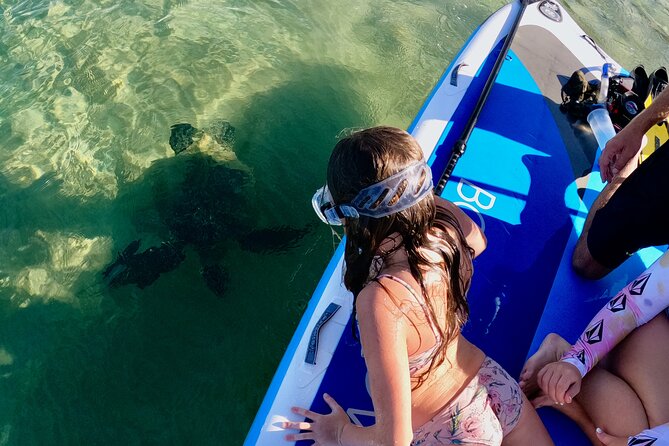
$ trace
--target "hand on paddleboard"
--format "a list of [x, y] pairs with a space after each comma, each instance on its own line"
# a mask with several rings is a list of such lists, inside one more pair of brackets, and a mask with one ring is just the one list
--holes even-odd
[[285, 437], [287, 441], [311, 440], [320, 446], [337, 446], [341, 445], [341, 437], [345, 426], [350, 423], [348, 416], [341, 406], [331, 397], [327, 393], [323, 395], [325, 401], [332, 410], [330, 414], [319, 414], [303, 408], [293, 407], [292, 411], [297, 414], [312, 420], [311, 422], [283, 422], [283, 428], [310, 431], [296, 434], [289, 434]]

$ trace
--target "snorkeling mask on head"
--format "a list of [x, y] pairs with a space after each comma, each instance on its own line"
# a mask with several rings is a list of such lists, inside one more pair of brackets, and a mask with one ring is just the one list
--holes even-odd
[[422, 200], [433, 188], [431, 171], [428, 165], [422, 160], [411, 164], [399, 172], [381, 181], [362, 189], [349, 204], [335, 204], [327, 185], [317, 190], [312, 199], [312, 205], [316, 213], [323, 222], [330, 225], [342, 225], [342, 218], [357, 218], [361, 215], [377, 218], [384, 217], [404, 210]]

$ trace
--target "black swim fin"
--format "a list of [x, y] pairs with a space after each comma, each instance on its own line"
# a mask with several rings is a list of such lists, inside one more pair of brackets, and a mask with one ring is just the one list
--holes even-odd
[[637, 96], [643, 99], [647, 98], [647, 94], [649, 83], [649, 78], [647, 74], [643, 65], [639, 65], [630, 72], [630, 76], [634, 79], [632, 90]]
[[666, 67], [660, 67], [652, 73], [649, 77], [649, 83], [647, 93], [645, 97], [651, 96], [652, 99], [654, 99], [666, 88], [669, 83], [668, 75]]

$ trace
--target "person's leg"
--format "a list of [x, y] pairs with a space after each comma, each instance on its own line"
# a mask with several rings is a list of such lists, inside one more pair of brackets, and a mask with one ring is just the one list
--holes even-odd
[[602, 367], [595, 367], [583, 380], [581, 390], [575, 399], [588, 415], [596, 427], [602, 428], [605, 432], [615, 436], [630, 436], [636, 434], [649, 427], [648, 421], [642, 401], [627, 382]]
[[496, 362], [489, 357], [484, 360], [478, 374], [479, 382], [484, 385], [487, 391], [487, 402], [492, 409], [501, 427], [503, 435], [501, 444], [505, 446], [552, 446], [553, 442], [534, 408], [522, 391], [517, 382]]
[[576, 396], [575, 401], [579, 406], [571, 407], [554, 405], [541, 393], [536, 384], [537, 374], [548, 363], [559, 360], [563, 352], [571, 347], [563, 338], [553, 333], [548, 336], [541, 345], [539, 349], [527, 362], [522, 375], [523, 389], [536, 389], [534, 394], [530, 393], [536, 406], [540, 407], [545, 405], [556, 408], [571, 418], [590, 436], [594, 426], [600, 427], [612, 435], [625, 436], [633, 435], [648, 427], [648, 421], [641, 401], [632, 388], [624, 380], [599, 366], [594, 368], [583, 380], [580, 393]]
[[[591, 279], [599, 279], [605, 276], [614, 269], [603, 265], [594, 258], [589, 249], [587, 241], [591, 225], [594, 217], [597, 211], [607, 204], [610, 198], [623, 182], [626, 177], [618, 176], [604, 187], [591, 207], [589, 211], [581, 233], [576, 244], [572, 257], [572, 266], [579, 276]], [[627, 172], [627, 168], [623, 170]]]
[[517, 424], [509, 434], [505, 435], [502, 442], [502, 446], [550, 446], [554, 445], [546, 429], [534, 408], [525, 395], [523, 395], [523, 404], [520, 418]]
[[616, 267], [605, 266], [594, 258], [588, 246], [588, 237], [592, 223], [596, 213], [607, 204], [612, 196], [619, 188], [625, 179], [633, 172], [637, 165], [637, 159], [633, 158], [625, 167], [611, 182], [609, 182], [599, 194], [590, 209], [572, 256], [572, 266], [577, 273], [583, 277], [591, 279], [598, 279], [604, 277]]
[[669, 387], [668, 383], [669, 371], [669, 321], [664, 311], [646, 324], [636, 329], [620, 344], [610, 353], [611, 371], [627, 382], [640, 398], [646, 412], [650, 426], [654, 426], [669, 422]]
[[669, 141], [656, 150], [649, 158], [636, 168], [636, 159], [632, 159], [620, 173], [599, 195], [589, 211], [584, 227], [572, 256], [572, 265], [577, 273], [587, 278], [596, 279], [603, 277], [623, 262], [640, 248], [661, 245], [669, 243], [669, 212], [664, 204], [669, 200]]
[[585, 410], [578, 401], [574, 400], [572, 403], [563, 405], [555, 405], [548, 395], [542, 394], [531, 401], [535, 408], [547, 407], [551, 407], [562, 413], [576, 423], [581, 429], [592, 444], [598, 444], [599, 441], [595, 432], [596, 426]]
[[552, 446], [553, 442], [545, 427], [536, 411], [525, 395], [523, 395], [523, 409], [520, 415], [520, 420], [509, 434], [504, 436], [502, 442], [502, 446], [528, 446], [532, 445], [543, 446]]

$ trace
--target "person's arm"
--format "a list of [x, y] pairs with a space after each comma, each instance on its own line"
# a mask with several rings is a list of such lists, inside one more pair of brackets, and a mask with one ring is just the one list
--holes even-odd
[[372, 283], [363, 289], [358, 297], [356, 307], [358, 316], [360, 336], [368, 371], [370, 388], [375, 414], [375, 424], [368, 427], [362, 427], [352, 424], [343, 410], [330, 396], [324, 396], [325, 400], [332, 410], [332, 414], [322, 415], [300, 408], [294, 408], [293, 412], [313, 420], [312, 422], [287, 422], [282, 425], [286, 429], [296, 429], [310, 431], [286, 436], [287, 441], [312, 440], [323, 446], [355, 446], [380, 445], [409, 446], [413, 437], [411, 415], [411, 388], [406, 336], [408, 322], [395, 302], [382, 287]]
[[353, 425], [347, 426], [342, 433], [342, 445], [363, 445], [375, 444], [386, 445], [409, 445], [413, 437], [411, 418], [411, 387], [407, 346], [407, 320], [392, 297], [380, 286], [373, 284], [363, 290], [357, 300], [357, 309], [361, 341], [369, 376], [370, 390], [376, 418], [374, 426], [370, 428], [363, 428]]
[[456, 219], [460, 227], [468, 245], [474, 250], [474, 258], [476, 257], [484, 251], [487, 245], [487, 240], [482, 230], [472, 219], [467, 216], [465, 212], [453, 203], [435, 195], [435, 202], [436, 206], [440, 207], [450, 212]]
[[568, 352], [563, 355], [562, 361], [567, 362], [575, 366], [583, 377], [599, 360], [610, 351], [634, 329], [646, 323], [669, 306], [669, 251], [663, 255], [650, 267], [630, 283], [597, 313], [581, 336]]
[[638, 327], [648, 322], [669, 306], [669, 250], [605, 305], [595, 316], [573, 346], [562, 356], [561, 360], [544, 366], [537, 375], [538, 386], [556, 403], [570, 403], [580, 390], [582, 378], [609, 352], [631, 332]]
[[611, 181], [616, 174], [638, 153], [641, 148], [642, 139], [645, 134], [652, 126], [669, 117], [669, 88], [665, 88], [665, 90], [658, 96], [654, 100], [650, 106], [632, 120], [629, 124], [607, 143], [599, 159], [600, 173], [603, 182]]

